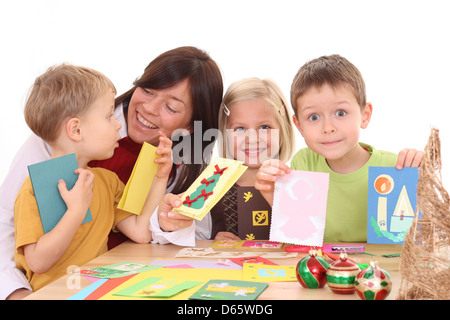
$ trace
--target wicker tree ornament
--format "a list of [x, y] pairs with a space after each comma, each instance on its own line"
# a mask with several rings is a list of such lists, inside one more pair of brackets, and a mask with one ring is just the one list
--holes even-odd
[[[397, 299], [450, 299], [450, 248], [450, 198], [443, 186], [441, 174], [441, 159], [439, 131], [433, 127], [425, 151], [425, 156], [419, 170], [419, 179], [417, 187], [417, 207], [414, 221], [404, 239], [404, 246], [401, 258], [400, 270], [402, 278], [400, 290]], [[419, 219], [419, 210], [423, 216]]]

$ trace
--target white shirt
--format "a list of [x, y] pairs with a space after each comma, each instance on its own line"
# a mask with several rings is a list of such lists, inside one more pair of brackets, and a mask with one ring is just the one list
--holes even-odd
[[[23, 183], [28, 175], [28, 165], [34, 164], [40, 162], [50, 159], [51, 155], [51, 149], [48, 144], [33, 133], [25, 142], [16, 154], [13, 160], [5, 179], [0, 187], [0, 299], [3, 300], [16, 290], [23, 288], [32, 290], [24, 274], [16, 267], [14, 259], [15, 249], [14, 224], [14, 204], [18, 193]], [[115, 116], [122, 125], [122, 127], [119, 132], [122, 138], [127, 136], [127, 128], [122, 108], [118, 106], [115, 110]]]

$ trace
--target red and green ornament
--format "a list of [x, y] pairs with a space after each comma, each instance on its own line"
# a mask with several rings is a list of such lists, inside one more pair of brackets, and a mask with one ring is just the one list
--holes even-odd
[[359, 297], [364, 300], [384, 300], [389, 294], [392, 288], [392, 285], [389, 274], [383, 269], [378, 266], [375, 262], [371, 262], [369, 267], [365, 268], [357, 275], [355, 283], [356, 287], [356, 291]]
[[328, 268], [326, 278], [328, 287], [336, 294], [351, 294], [355, 292], [355, 285], [356, 277], [361, 270], [359, 266], [355, 263], [347, 259], [347, 254], [342, 253], [339, 260], [337, 260], [330, 264], [330, 267]]
[[326, 275], [329, 264], [325, 259], [317, 255], [317, 250], [311, 250], [308, 255], [299, 261], [296, 267], [296, 275], [297, 279], [302, 286], [306, 288], [322, 288], [326, 283]]

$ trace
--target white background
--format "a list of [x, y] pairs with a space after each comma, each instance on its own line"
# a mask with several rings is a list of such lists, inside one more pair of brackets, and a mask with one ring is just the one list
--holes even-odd
[[[180, 46], [191, 45], [207, 50], [223, 72], [225, 90], [231, 82], [248, 77], [272, 78], [280, 85], [285, 95], [289, 97], [290, 84], [299, 67], [307, 61], [320, 56], [337, 53], [346, 57], [360, 69], [366, 81], [368, 101], [373, 103], [374, 111], [370, 126], [362, 132], [361, 141], [371, 144], [376, 148], [396, 152], [406, 147], [424, 150], [432, 125], [440, 129], [443, 165], [444, 185], [449, 186], [450, 156], [449, 100], [450, 84], [450, 61], [448, 1], [380, 0], [376, 1], [228, 0], [166, 0], [162, 1], [142, 0], [76, 0], [17, 0], [0, 2], [0, 90], [1, 95], [0, 138], [0, 182], [3, 180], [15, 153], [30, 133], [23, 119], [23, 109], [26, 95], [35, 78], [53, 64], [68, 62], [94, 68], [106, 74], [114, 82], [119, 93], [126, 92], [151, 60], [164, 51]], [[305, 146], [301, 136], [297, 135], [297, 150]]]

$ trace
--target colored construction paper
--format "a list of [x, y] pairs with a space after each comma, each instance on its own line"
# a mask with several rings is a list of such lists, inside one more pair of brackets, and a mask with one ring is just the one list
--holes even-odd
[[203, 218], [225, 194], [234, 184], [247, 168], [246, 166], [242, 165], [242, 162], [230, 159], [220, 158], [215, 158], [199, 176], [183, 195], [181, 200], [183, 203], [180, 207], [173, 209], [173, 211], [198, 220], [202, 220]]
[[129, 179], [125, 187], [121, 200], [119, 201], [118, 208], [135, 214], [140, 215], [146, 200], [155, 176], [159, 165], [153, 161], [161, 156], [156, 154], [157, 148], [146, 142], [144, 142]]
[[96, 281], [67, 299], [68, 300], [83, 300], [92, 293], [96, 290], [108, 280], [109, 279], [101, 279], [97, 281]]
[[367, 235], [367, 243], [390, 244], [403, 244], [404, 237], [412, 224], [416, 212], [417, 198], [418, 169], [406, 167], [401, 170], [399, 170], [394, 167], [369, 167], [368, 186]]
[[157, 277], [151, 277], [132, 285], [117, 292], [113, 295], [120, 296], [136, 297], [147, 298], [167, 298], [175, 295], [183, 291], [191, 288], [198, 285], [203, 283], [199, 281], [189, 281], [173, 279], [169, 278]]
[[[137, 274], [133, 274], [131, 275], [117, 278], [109, 279], [103, 279], [99, 280], [102, 284], [96, 289], [91, 293], [84, 298], [84, 300], [97, 300], [99, 299], [121, 284], [127, 281], [136, 275]], [[108, 280], [106, 282], [102, 281], [104, 280]]]
[[[57, 186], [60, 179], [64, 180], [68, 190], [72, 189], [78, 179], [78, 175], [74, 171], [79, 168], [75, 153], [70, 154], [48, 160], [28, 166], [28, 170], [36, 200], [43, 228], [45, 233], [49, 232], [56, 226], [67, 210], [67, 206], [61, 196]], [[86, 223], [92, 221], [92, 216], [89, 208], [82, 223]]]
[[274, 282], [283, 281], [297, 281], [296, 274], [296, 266], [289, 266], [269, 265], [248, 263], [244, 263], [243, 268], [243, 280], [252, 281]]
[[325, 226], [326, 212], [329, 183], [329, 173], [312, 172], [292, 170], [290, 174], [278, 178], [275, 185], [270, 236], [269, 240], [299, 245], [322, 246]]
[[268, 284], [266, 283], [232, 280], [227, 279], [223, 280], [210, 280], [190, 297], [189, 299], [202, 300], [254, 300], [267, 288]]
[[243, 187], [237, 186], [237, 195], [238, 229], [238, 235], [241, 239], [252, 240], [269, 240], [271, 214], [272, 208], [257, 189], [253, 187]]

